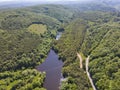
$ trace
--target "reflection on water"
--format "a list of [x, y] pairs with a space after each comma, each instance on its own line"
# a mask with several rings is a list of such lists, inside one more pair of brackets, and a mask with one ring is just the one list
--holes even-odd
[[39, 65], [37, 69], [40, 71], [45, 71], [46, 73], [46, 78], [44, 83], [44, 87], [48, 90], [59, 90], [60, 80], [62, 78], [61, 74], [61, 70], [63, 65], [63, 62], [58, 59], [58, 55], [51, 49], [49, 53], [47, 58], [46, 59], [44, 63], [43, 62], [40, 66]]
[[[59, 90], [59, 89], [61, 78], [63, 78], [61, 72], [63, 64], [63, 62], [62, 61], [58, 59], [58, 55], [54, 52], [55, 51], [51, 49], [45, 61], [46, 62], [44, 62], [36, 68], [38, 69], [38, 70], [43, 72], [44, 70], [46, 72], [46, 76], [44, 84], [44, 87], [48, 90]], [[58, 32], [56, 38], [56, 40], [59, 40], [62, 34], [62, 32]]]

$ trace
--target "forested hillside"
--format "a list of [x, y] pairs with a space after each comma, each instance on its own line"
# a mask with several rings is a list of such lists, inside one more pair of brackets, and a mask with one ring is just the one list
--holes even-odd
[[[65, 32], [59, 41], [55, 42], [55, 47], [56, 53], [57, 51], [60, 57], [64, 62], [63, 72], [63, 76], [68, 78], [68, 81], [65, 82], [68, 84], [63, 84], [62, 89], [62, 90], [66, 90], [66, 89], [70, 90], [74, 89], [73, 90], [77, 89], [75, 90], [89, 90], [90, 86], [89, 82], [84, 72], [84, 70], [80, 69], [79, 66], [79, 61], [76, 55], [77, 55], [77, 51], [81, 50], [80, 49], [81, 44], [82, 45], [86, 31], [87, 25], [88, 24], [84, 21], [79, 19], [75, 21], [74, 21], [69, 25], [65, 28]], [[72, 87], [73, 85], [74, 87], [74, 88]]]
[[[86, 12], [78, 14], [80, 19], [75, 20], [75, 21], [70, 23], [69, 25], [65, 27], [65, 31], [63, 35], [59, 41], [55, 42], [55, 49], [58, 53], [64, 62], [63, 73], [64, 76], [68, 78], [68, 81], [64, 82], [67, 83], [62, 85], [62, 90], [67, 90], [63, 88], [71, 88], [70, 84], [71, 85], [73, 85], [75, 84], [77, 89], [75, 90], [89, 90], [91, 87], [87, 80], [87, 77], [85, 77], [85, 65], [83, 69], [81, 69], [79, 67], [79, 61], [77, 57], [77, 52], [79, 52], [83, 57], [84, 58], [88, 56], [89, 55], [90, 55], [90, 59], [89, 70], [90, 74], [97, 89], [98, 90], [119, 90], [120, 88], [119, 83], [120, 85], [120, 81], [119, 78], [120, 78], [119, 74], [120, 70], [119, 71], [120, 65], [119, 58], [120, 60], [119, 53], [119, 41], [120, 35], [119, 28], [120, 30], [119, 23], [119, 18], [120, 18], [117, 13], [112, 11], [108, 12], [100, 11], [91, 11], [91, 10]], [[79, 81], [82, 81], [82, 85], [81, 85]], [[85, 64], [85, 59], [84, 59], [83, 64]], [[70, 81], [71, 79], [72, 81], [71, 83]], [[84, 88], [81, 87], [83, 86]]]
[[120, 30], [119, 24], [115, 23], [108, 23], [101, 26], [99, 26], [99, 25], [92, 28], [89, 28], [91, 29], [87, 32], [89, 33], [85, 40], [85, 44], [82, 46], [87, 46], [83, 48], [86, 48], [84, 53], [88, 52], [89, 53], [91, 57], [90, 60], [90, 65], [89, 63], [90, 68], [89, 70], [93, 79], [98, 90], [106, 90], [104, 89], [111, 90], [118, 90], [120, 89], [119, 85], [120, 81], [119, 78], [120, 78], [119, 74], [120, 72], [119, 68], [120, 62], [120, 51], [119, 53], [120, 47], [119, 49], [120, 41]]
[[35, 89], [36, 90], [41, 89], [39, 90], [44, 90], [43, 85], [43, 84], [45, 77], [45, 73], [37, 72], [39, 71], [35, 70], [36, 66], [42, 63], [45, 59], [46, 58], [49, 51], [51, 49], [52, 43], [56, 35], [57, 31], [58, 30], [70, 21], [72, 20], [73, 15], [74, 11], [69, 8], [65, 6], [61, 5], [39, 5], [37, 6], [28, 7], [24, 8], [12, 9], [8, 9], [0, 10], [0, 63], [0, 90], [17, 90], [15, 89], [22, 90], [31, 90]]
[[[36, 70], [35, 69], [36, 66], [44, 61], [51, 47], [51, 45], [52, 41], [56, 34], [57, 28], [59, 28], [61, 23], [55, 16], [52, 17], [50, 13], [54, 13], [53, 12], [49, 10], [48, 15], [41, 12], [37, 12], [34, 10], [42, 11], [44, 12], [45, 7], [51, 8], [55, 8], [57, 6], [53, 6], [49, 5], [51, 6], [39, 6], [21, 9], [5, 10], [1, 10], [0, 13], [0, 29], [1, 27], [0, 34], [0, 81], [0, 90], [17, 90], [15, 89], [24, 90], [34, 90], [32, 89], [39, 90], [37, 89], [43, 90], [43, 84], [45, 77], [45, 73], [41, 73]], [[64, 15], [60, 17], [62, 18]], [[57, 8], [60, 9], [60, 7]]]
[[[43, 62], [46, 56], [49, 51], [51, 44], [52, 39], [50, 38], [51, 36], [46, 33], [41, 36], [36, 34], [33, 34], [26, 30], [9, 30], [11, 31], [4, 30], [0, 30], [0, 67], [0, 80], [1, 85], [0, 88], [2, 90], [12, 90], [17, 88], [20, 89], [24, 89], [26, 88], [27, 90], [31, 88], [31, 89], [36, 88], [41, 88], [43, 84], [43, 79], [44, 81], [45, 74], [41, 73], [40, 73], [36, 70], [34, 70], [35, 66]], [[35, 77], [38, 81], [39, 82], [33, 81], [36, 79], [34, 79]], [[20, 74], [23, 73], [23, 75]], [[31, 68], [33, 69], [30, 69]]]
[[[72, 4], [56, 5], [40, 5], [22, 8], [12, 9], [0, 9], [0, 90], [47, 90], [43, 86], [44, 81], [47, 73], [37, 71], [36, 66], [44, 62], [45, 59], [51, 48], [55, 50], [56, 53], [58, 53], [60, 59], [63, 61], [64, 65], [62, 71], [65, 81], [62, 82], [60, 88], [62, 90], [92, 90], [92, 88], [86, 73], [85, 70], [85, 59], [88, 55], [90, 56], [89, 71], [97, 90], [120, 90], [120, 48], [120, 15], [119, 11], [114, 8], [115, 7], [108, 6], [104, 3], [92, 3], [94, 4], [89, 3], [85, 4], [76, 3]], [[80, 53], [83, 59], [83, 68], [79, 68], [79, 58], [77, 57], [77, 53]], [[55, 40], [56, 35], [58, 31], [62, 29], [63, 33], [62, 36], [59, 40]]]

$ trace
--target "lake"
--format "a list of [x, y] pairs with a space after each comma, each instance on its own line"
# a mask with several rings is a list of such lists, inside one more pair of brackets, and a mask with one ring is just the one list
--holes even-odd
[[[42, 64], [37, 67], [37, 71], [38, 70], [42, 72], [46, 72], [46, 76], [44, 84], [44, 88], [46, 88], [48, 90], [59, 90], [60, 83], [60, 79], [63, 78], [61, 72], [63, 64], [64, 63], [60, 60], [59, 59], [58, 55], [54, 52], [55, 51], [51, 49], [46, 59]], [[57, 34], [56, 39], [57, 40], [61, 37], [62, 33], [61, 32]]]

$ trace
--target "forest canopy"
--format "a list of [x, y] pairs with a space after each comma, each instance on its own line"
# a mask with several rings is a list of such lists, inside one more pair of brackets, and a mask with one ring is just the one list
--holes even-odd
[[[89, 54], [90, 56], [89, 71], [97, 90], [119, 90], [120, 88], [120, 29], [120, 13], [118, 10], [118, 3], [117, 5], [117, 10], [114, 3], [113, 7], [104, 3], [93, 3], [82, 4], [78, 3], [67, 5], [69, 4], [61, 5], [40, 5], [28, 7], [12, 9], [0, 9], [0, 90], [44, 90], [43, 85], [46, 75], [46, 73], [40, 72], [36, 70], [36, 66], [44, 62], [45, 59], [51, 48], [57, 53], [58, 53], [59, 57], [63, 61], [64, 65], [62, 69], [63, 76], [67, 80], [61, 83], [60, 90], [92, 90], [91, 85], [85, 71], [85, 59]], [[83, 60], [83, 68], [79, 68], [79, 59], [77, 56], [77, 52], [82, 54]], [[56, 41], [55, 38], [58, 31], [63, 31], [62, 37]]]

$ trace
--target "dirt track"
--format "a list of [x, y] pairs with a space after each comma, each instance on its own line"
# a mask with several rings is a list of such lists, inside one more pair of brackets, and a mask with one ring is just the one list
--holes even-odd
[[80, 68], [84, 68], [83, 67], [82, 61], [83, 61], [81, 56], [78, 52], [77, 55], [80, 61]]

